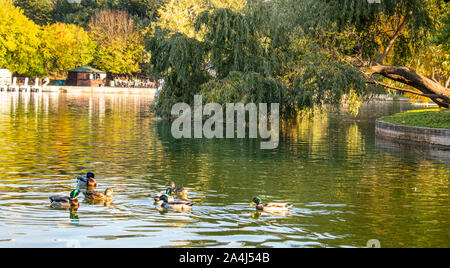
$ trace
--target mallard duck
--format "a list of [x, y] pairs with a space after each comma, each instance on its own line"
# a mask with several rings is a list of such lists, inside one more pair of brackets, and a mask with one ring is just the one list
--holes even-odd
[[79, 203], [78, 199], [77, 199], [80, 193], [80, 191], [76, 189], [72, 191], [68, 197], [58, 196], [49, 197], [51, 204], [52, 207], [63, 208], [77, 208], [79, 207]]
[[103, 193], [96, 191], [84, 191], [83, 193], [85, 197], [88, 201], [108, 201], [112, 199], [112, 196], [114, 196], [113, 189], [111, 188], [109, 188], [105, 190], [105, 193]]
[[96, 181], [94, 180], [95, 176], [94, 173], [90, 172], [88, 172], [86, 176], [81, 175], [77, 176], [77, 177], [78, 186], [83, 186], [91, 188], [95, 188], [97, 185]]
[[256, 209], [259, 210], [270, 212], [283, 211], [287, 210], [292, 207], [292, 204], [286, 203], [273, 203], [262, 204], [262, 202], [261, 198], [257, 197], [255, 197], [250, 205], [251, 206], [255, 205], [256, 203]]
[[164, 201], [163, 202], [160, 198], [165, 195], [166, 196], [168, 197], [168, 201], [174, 201], [174, 197], [171, 195], [172, 193], [171, 189], [167, 189], [165, 193], [164, 194], [160, 194], [154, 197], [155, 204], [158, 205], [162, 205]]
[[161, 206], [165, 208], [171, 208], [177, 210], [188, 210], [193, 208], [191, 207], [195, 204], [191, 201], [183, 200], [179, 200], [169, 201], [168, 197], [166, 195], [162, 195], [160, 198], [161, 202], [162, 200], [163, 202]]
[[165, 186], [169, 187], [169, 188], [172, 192], [173, 193], [177, 195], [187, 197], [187, 191], [184, 187], [180, 186], [176, 187], [174, 182], [173, 181], [169, 181], [169, 183]]

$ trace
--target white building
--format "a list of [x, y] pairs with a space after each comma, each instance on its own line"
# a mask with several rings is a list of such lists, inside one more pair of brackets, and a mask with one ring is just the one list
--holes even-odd
[[11, 83], [12, 76], [11, 72], [7, 69], [0, 69], [0, 85], [10, 85]]

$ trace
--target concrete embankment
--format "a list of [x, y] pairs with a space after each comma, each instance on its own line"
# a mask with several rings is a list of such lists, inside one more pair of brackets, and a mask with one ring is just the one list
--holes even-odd
[[132, 88], [110, 87], [78, 87], [62, 86], [57, 88], [57, 91], [65, 93], [112, 93], [133, 94], [149, 94], [154, 95], [157, 89], [153, 88]]
[[450, 129], [435, 128], [419, 127], [414, 126], [402, 125], [392, 123], [381, 120], [376, 120], [376, 134], [385, 137], [396, 140], [405, 141], [442, 146], [450, 148]]

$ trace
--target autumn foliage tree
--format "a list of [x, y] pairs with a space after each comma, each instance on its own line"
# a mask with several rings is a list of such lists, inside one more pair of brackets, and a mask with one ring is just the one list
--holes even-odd
[[[125, 74], [129, 75], [141, 72], [143, 66], [150, 56], [144, 49], [144, 32], [143, 23], [152, 19], [157, 8], [164, 1], [150, 0], [134, 0], [130, 1], [120, 0], [84, 0], [80, 1], [54, 0], [0, 0], [0, 68], [9, 68], [14, 74], [40, 76], [49, 74], [54, 76], [63, 77], [68, 70], [81, 65], [91, 64], [112, 74]], [[115, 11], [106, 8], [131, 10], [132, 16], [125, 10]], [[140, 25], [136, 25], [135, 20], [140, 20]], [[78, 25], [72, 24], [66, 22], [72, 22]]]
[[126, 74], [130, 75], [141, 71], [141, 64], [144, 59], [145, 52], [144, 49], [143, 34], [136, 26], [133, 20], [126, 11], [120, 11], [102, 10], [92, 17], [88, 27], [90, 35], [97, 43], [97, 49], [94, 57], [93, 64], [96, 67], [112, 74]]
[[55, 23], [55, 24], [45, 26], [41, 35], [43, 42], [40, 50], [43, 56], [44, 62], [44, 67], [47, 72], [56, 75], [60, 75], [64, 76], [66, 71], [79, 66], [88, 64], [93, 60], [96, 44], [84, 29], [72, 24]]
[[40, 36], [41, 30], [39, 26], [25, 16], [20, 8], [15, 7], [10, 0], [0, 0], [0, 68], [6, 68], [15, 73], [29, 75], [37, 75], [44, 74], [43, 61], [39, 51], [41, 40]]

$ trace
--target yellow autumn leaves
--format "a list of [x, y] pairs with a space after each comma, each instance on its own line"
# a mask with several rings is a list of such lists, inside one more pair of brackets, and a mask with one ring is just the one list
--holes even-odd
[[191, 38], [201, 39], [198, 32], [194, 31], [194, 25], [198, 15], [209, 8], [229, 8], [238, 11], [242, 10], [248, 2], [245, 0], [171, 0], [158, 11], [159, 19], [154, 25], [174, 32], [179, 32], [184, 34]]
[[81, 28], [77, 26], [70, 24], [57, 23], [41, 27], [26, 17], [21, 9], [14, 7], [10, 1], [4, 0], [0, 0], [0, 68], [6, 68], [14, 73], [26, 75], [44, 75], [51, 73], [56, 75], [62, 71], [76, 67], [92, 61], [92, 55], [95, 48], [95, 43], [89, 38], [88, 33]]

